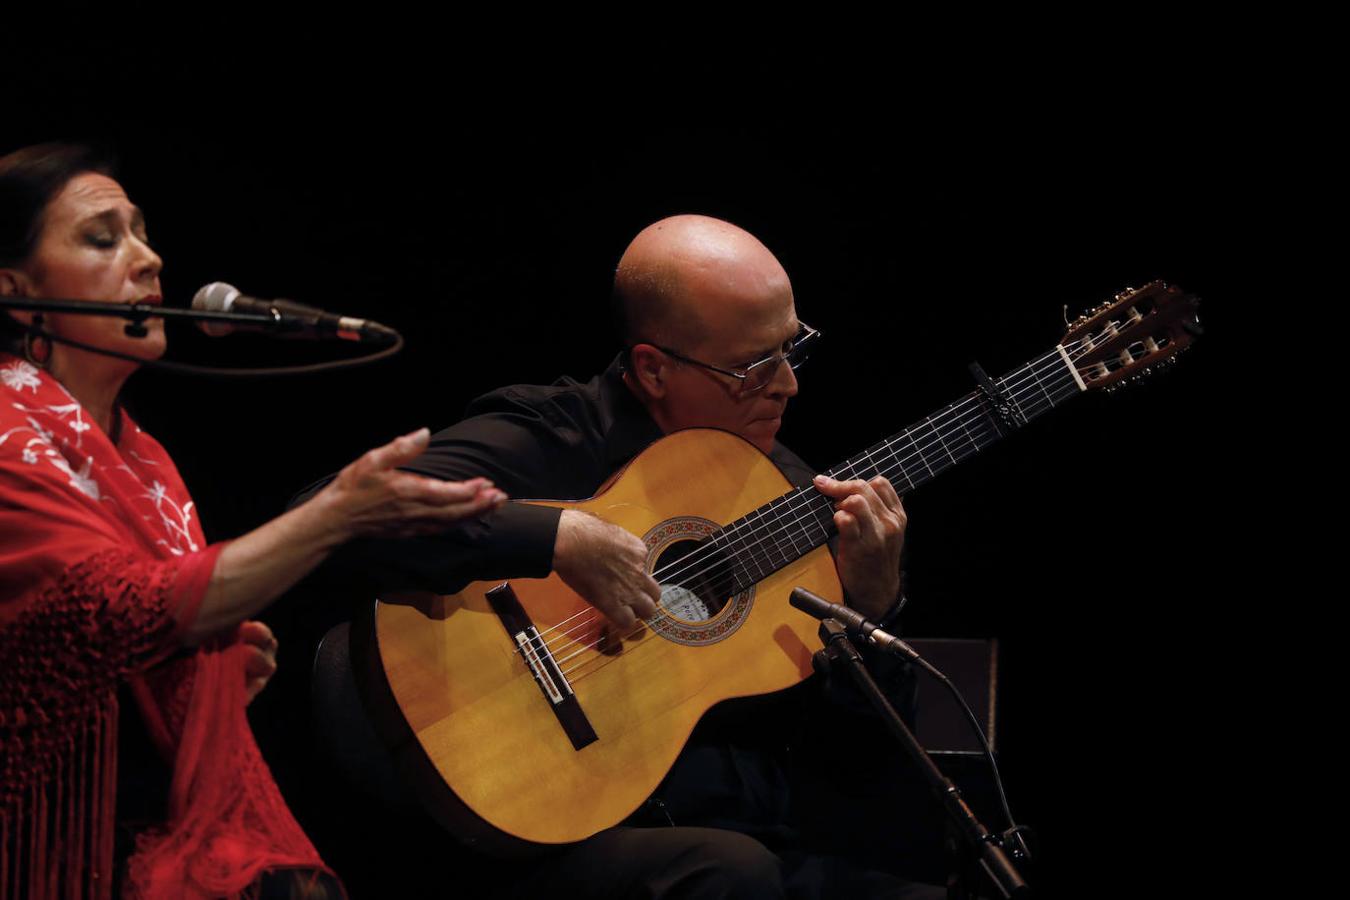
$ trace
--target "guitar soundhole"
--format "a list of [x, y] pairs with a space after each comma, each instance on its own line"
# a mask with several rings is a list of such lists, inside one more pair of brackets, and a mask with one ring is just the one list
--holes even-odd
[[755, 593], [753, 586], [730, 596], [733, 585], [731, 561], [725, 554], [708, 546], [706, 539], [721, 530], [717, 522], [690, 516], [666, 520], [653, 528], [643, 538], [649, 549], [648, 566], [662, 588], [661, 604], [663, 613], [647, 619], [648, 626], [665, 640], [688, 645], [707, 645], [721, 641], [741, 627], [750, 613]]
[[725, 607], [728, 591], [732, 583], [730, 562], [718, 551], [709, 552], [704, 541], [684, 540], [669, 545], [659, 555], [652, 571], [663, 574], [661, 581], [661, 602], [666, 613], [685, 622], [703, 622], [714, 618]]

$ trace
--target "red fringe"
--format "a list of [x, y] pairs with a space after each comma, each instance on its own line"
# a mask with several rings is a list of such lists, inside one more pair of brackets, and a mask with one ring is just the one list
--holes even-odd
[[0, 810], [0, 900], [111, 900], [115, 806], [117, 705], [114, 694], [91, 708], [75, 734], [67, 735], [48, 751], [49, 758], [36, 760], [36, 770], [28, 784], [11, 794], [7, 807]]

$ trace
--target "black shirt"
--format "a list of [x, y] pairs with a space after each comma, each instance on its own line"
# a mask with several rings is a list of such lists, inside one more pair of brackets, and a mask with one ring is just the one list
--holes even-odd
[[[444, 480], [458, 481], [485, 475], [513, 499], [583, 500], [593, 496], [611, 475], [663, 434], [624, 383], [617, 358], [603, 373], [582, 384], [566, 376], [550, 386], [516, 385], [491, 392], [472, 401], [463, 420], [433, 435], [427, 451], [404, 469]], [[454, 525], [434, 537], [355, 542], [342, 552], [348, 563], [356, 563], [384, 589], [414, 588], [453, 593], [471, 581], [515, 577], [542, 577], [550, 573], [560, 509], [509, 503], [492, 514]], [[792, 452], [776, 443], [770, 457], [795, 487], [809, 482], [814, 472]], [[310, 496], [328, 480], [310, 488], [304, 496]]]

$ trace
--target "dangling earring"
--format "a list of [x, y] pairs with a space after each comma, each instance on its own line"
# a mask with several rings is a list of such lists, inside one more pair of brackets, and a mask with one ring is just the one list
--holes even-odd
[[42, 313], [35, 313], [24, 338], [24, 355], [27, 361], [39, 368], [45, 369], [50, 359], [52, 348], [51, 341], [42, 330], [43, 318]]

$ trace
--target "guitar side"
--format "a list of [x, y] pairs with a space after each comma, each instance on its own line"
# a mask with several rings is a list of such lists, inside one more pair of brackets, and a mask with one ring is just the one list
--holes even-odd
[[[538, 628], [595, 739], [581, 746], [566, 732], [516, 640], [486, 596], [499, 583], [474, 583], [456, 595], [377, 604], [375, 626], [385, 679], [422, 756], [466, 811], [483, 826], [477, 835], [500, 847], [519, 841], [550, 845], [578, 841], [625, 819], [659, 786], [702, 714], [722, 700], [784, 689], [809, 676], [817, 623], [787, 605], [792, 587], [803, 586], [840, 603], [843, 595], [828, 548], [819, 547], [740, 594], [705, 622], [664, 614], [629, 636], [608, 635], [603, 618], [555, 576], [509, 582], [525, 616]], [[650, 569], [663, 548], [739, 518], [791, 488], [767, 456], [733, 434], [699, 429], [668, 435], [635, 458], [609, 487], [589, 501], [547, 504], [592, 513], [648, 540]]]

